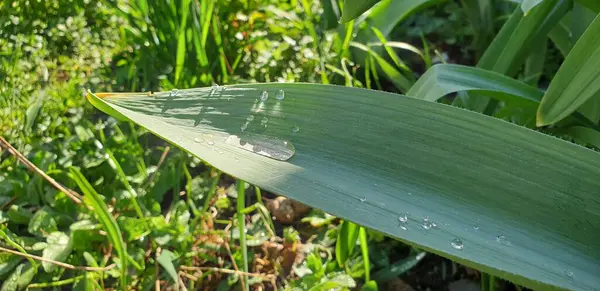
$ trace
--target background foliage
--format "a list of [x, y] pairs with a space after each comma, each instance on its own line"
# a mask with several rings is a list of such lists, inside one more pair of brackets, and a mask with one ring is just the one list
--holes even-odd
[[[299, 290], [387, 290], [479, 288], [512, 290], [522, 288], [490, 277], [471, 269], [346, 222], [321, 211], [244, 184], [234, 185], [236, 181], [176, 148], [171, 147], [143, 129], [101, 114], [84, 100], [85, 91], [154, 91], [239, 83], [270, 82], [310, 82], [335, 84], [404, 93], [435, 63], [472, 65], [512, 76], [535, 87], [548, 88], [571, 46], [583, 32], [570, 18], [594, 20], [595, 13], [576, 3], [571, 14], [555, 16], [567, 26], [567, 42], [556, 27], [541, 39], [517, 52], [525, 62], [503, 72], [484, 54], [505, 23], [524, 13], [511, 1], [384, 1], [367, 15], [337, 23], [348, 7], [328, 1], [241, 1], [147, 0], [129, 1], [53, 1], [5, 1], [0, 3], [0, 126], [1, 135], [48, 175], [92, 200], [78, 206], [3, 150], [0, 156], [0, 246], [79, 266], [102, 267], [117, 265], [103, 272], [73, 270], [0, 252], [0, 279], [3, 290], [52, 287], [103, 289], [120, 288], [147, 290], [157, 287], [220, 290], [255, 288]], [[536, 107], [493, 101], [483, 104], [473, 101], [474, 93], [451, 94], [429, 98], [476, 110], [534, 129]], [[565, 126], [542, 128], [542, 131], [595, 148], [599, 144], [584, 126], [567, 120]], [[242, 269], [247, 255], [250, 274], [247, 280], [230, 270]], [[246, 223], [246, 242], [240, 245], [238, 226]], [[247, 200], [236, 209], [235, 199], [244, 191]], [[597, 113], [583, 112], [588, 119], [597, 124]], [[532, 15], [541, 14], [542, 6], [530, 8]], [[240, 224], [239, 210], [245, 214]]]

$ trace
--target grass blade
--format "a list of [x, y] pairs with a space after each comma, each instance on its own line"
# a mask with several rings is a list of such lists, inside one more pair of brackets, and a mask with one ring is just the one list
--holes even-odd
[[247, 274], [241, 274], [241, 279], [243, 286], [243, 288], [247, 291], [249, 290], [248, 279], [247, 272], [248, 274], [248, 255], [247, 251], [245, 219], [244, 211], [245, 205], [245, 182], [241, 180], [237, 180], [237, 210], [238, 228], [239, 234], [240, 246], [242, 253], [242, 270]]
[[84, 196], [84, 203], [92, 207], [96, 216], [106, 232], [109, 240], [115, 249], [118, 255], [120, 264], [120, 278], [119, 278], [121, 289], [126, 291], [127, 283], [127, 255], [126, 246], [122, 238], [122, 235], [119, 227], [114, 217], [110, 214], [106, 205], [102, 199], [83, 175], [78, 169], [71, 167], [70, 170], [70, 176], [77, 184]]
[[449, 94], [458, 92], [469, 91], [476, 91], [490, 93], [496, 93], [494, 97], [507, 102], [514, 102], [518, 104], [532, 105], [540, 102], [543, 92], [522, 82], [494, 72], [467, 66], [444, 64], [434, 66], [425, 73], [415, 84], [407, 94], [409, 96], [430, 101], [435, 101]]
[[600, 37], [600, 16], [598, 16], [585, 32], [575, 45], [552, 81], [538, 109], [537, 118], [537, 125], [542, 126], [554, 123], [559, 121], [573, 113], [582, 105], [600, 92]]
[[370, 281], [370, 261], [369, 256], [368, 245], [367, 234], [365, 228], [361, 227], [360, 226], [359, 232], [359, 236], [361, 251], [363, 258], [365, 273], [365, 281], [368, 282]]
[[339, 22], [347, 22], [352, 20], [356, 18], [361, 15], [372, 7], [376, 4], [382, 0], [345, 0], [343, 7], [342, 16]]
[[375, 60], [381, 69], [386, 75], [391, 82], [402, 92], [407, 92], [413, 85], [414, 81], [408, 78], [400, 72], [392, 65], [388, 62], [382, 57], [370, 48], [362, 44], [354, 42], [351, 42], [350, 45], [366, 52]]
[[523, 2], [521, 4], [521, 9], [522, 9], [524, 14], [527, 15], [531, 9], [532, 9], [538, 5], [545, 0], [523, 0]]
[[348, 258], [351, 256], [357, 241], [360, 227], [353, 223], [349, 221], [343, 221], [340, 227], [336, 243], [336, 259], [340, 267], [343, 267]]

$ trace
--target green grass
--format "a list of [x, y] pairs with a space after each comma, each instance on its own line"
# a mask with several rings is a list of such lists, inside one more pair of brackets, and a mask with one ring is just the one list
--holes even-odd
[[[165, 91], [195, 87], [272, 82], [328, 83], [397, 93], [463, 107], [597, 149], [599, 137], [595, 87], [575, 85], [564, 93], [565, 83], [586, 84], [581, 76], [594, 76], [594, 64], [574, 55], [597, 56], [596, 46], [584, 31], [594, 18], [598, 8], [594, 1], [577, 1], [572, 11], [570, 1], [546, 0], [524, 9], [506, 1], [385, 1], [362, 19], [360, 1], [128, 1], [65, 1], [51, 2], [8, 2], [0, 4], [0, 134], [50, 177], [85, 196], [81, 205], [18, 162], [5, 150], [0, 151], [0, 246], [23, 253], [60, 261], [78, 268], [70, 269], [0, 251], [0, 278], [2, 290], [48, 287], [151, 290], [155, 287], [197, 290], [252, 290], [260, 285], [268, 290], [274, 282], [281, 290], [383, 290], [398, 277], [417, 289], [441, 289], [463, 277], [487, 290], [512, 290], [513, 286], [495, 275], [532, 287], [540, 282], [579, 290], [592, 280], [586, 276], [595, 265], [594, 256], [566, 262], [566, 268], [547, 270], [538, 257], [523, 253], [519, 257], [501, 256], [508, 272], [497, 274], [499, 263], [488, 260], [497, 250], [472, 251], [480, 238], [461, 235], [461, 228], [473, 229], [469, 222], [447, 222], [453, 226], [438, 225], [443, 231], [429, 235], [408, 235], [398, 227], [398, 215], [373, 219], [349, 207], [366, 198], [370, 202], [383, 192], [407, 188], [408, 202], [427, 196], [435, 203], [434, 191], [420, 191], [418, 181], [444, 188], [456, 198], [436, 209], [459, 208], [474, 189], [456, 186], [457, 180], [427, 180], [425, 174], [409, 181], [386, 176], [397, 170], [380, 171], [389, 159], [374, 157], [404, 148], [409, 135], [386, 135], [394, 146], [372, 151], [373, 163], [358, 162], [365, 152], [355, 152], [352, 164], [343, 156], [358, 148], [341, 150], [339, 145], [381, 140], [375, 130], [365, 139], [343, 138], [338, 145], [326, 143], [339, 131], [329, 119], [359, 112], [346, 120], [348, 126], [371, 123], [388, 115], [369, 111], [376, 99], [396, 114], [388, 117], [403, 126], [442, 112], [495, 125], [499, 123], [432, 104], [411, 108], [421, 101], [380, 93], [367, 94], [336, 116], [322, 110], [341, 107], [331, 102], [329, 86], [307, 91], [296, 85], [261, 85], [285, 88], [288, 102], [296, 95], [307, 98], [281, 109], [287, 120], [269, 114], [269, 131], [279, 132], [299, 125], [296, 153], [285, 165], [305, 166], [303, 173], [282, 182], [281, 165], [268, 159], [267, 166], [255, 167], [251, 152], [212, 151], [207, 144], [222, 132], [210, 132], [201, 143], [169, 137], [169, 145], [153, 134], [154, 128], [107, 116], [83, 99], [85, 90], [115, 92]], [[479, 148], [489, 154], [478, 157], [492, 164], [493, 157], [518, 157], [540, 166], [539, 151], [552, 145], [593, 162], [596, 153], [538, 134], [534, 140], [545, 142], [524, 156], [514, 147], [491, 150], [480, 139], [460, 148], [466, 132], [448, 146], [460, 152]], [[238, 110], [216, 102], [202, 107], [207, 120], [238, 132], [253, 102]], [[504, 217], [492, 203], [507, 186], [495, 179], [486, 179], [498, 187], [488, 192], [477, 217], [465, 210], [463, 220], [480, 219], [480, 234], [490, 234], [492, 244], [497, 234], [484, 227], [487, 219]], [[581, 217], [587, 194], [562, 200], [551, 197], [543, 201], [561, 201], [576, 214], [555, 224], [554, 234], [573, 225], [571, 234], [585, 242], [580, 225], [568, 224]], [[520, 175], [539, 184], [559, 185], [565, 178], [548, 169], [545, 179], [536, 179], [537, 168]], [[334, 181], [335, 172], [317, 166], [319, 160], [334, 156], [348, 173]], [[427, 161], [416, 163], [426, 174], [454, 155], [445, 154], [429, 165]], [[444, 145], [440, 143], [422, 142], [423, 153], [408, 156], [408, 160], [434, 153], [433, 145]], [[449, 248], [451, 240], [460, 235], [466, 248], [461, 252]], [[332, 99], [353, 100], [359, 89], [337, 89], [348, 93]], [[486, 71], [450, 65], [429, 67], [441, 62], [475, 65]], [[536, 108], [541, 103], [539, 124], [554, 123], [551, 127], [535, 128]], [[316, 207], [310, 210], [295, 201], [276, 197], [281, 193]], [[421, 279], [434, 271], [442, 280], [426, 283]], [[546, 212], [528, 217], [543, 225]], [[336, 186], [344, 191], [322, 192], [321, 186]], [[355, 194], [328, 203], [335, 193]], [[229, 120], [211, 114], [233, 110]], [[450, 130], [456, 120], [448, 118], [440, 125]], [[527, 191], [528, 184], [520, 184], [510, 191]], [[566, 169], [573, 165], [575, 158], [562, 160]], [[578, 181], [594, 172], [576, 172]], [[482, 271], [473, 275], [461, 263]], [[80, 267], [95, 267], [105, 271], [83, 271]], [[560, 257], [565, 253], [548, 251], [548, 256]], [[144, 107], [134, 106], [129, 109], [151, 109], [155, 102]], [[254, 88], [255, 84], [226, 88]], [[585, 70], [568, 73], [583, 64]], [[436, 132], [432, 128], [414, 137]], [[271, 102], [277, 93], [269, 88]], [[564, 57], [566, 66], [557, 71]], [[531, 267], [524, 261], [541, 263]], [[291, 117], [298, 124], [286, 124]], [[470, 187], [484, 187], [474, 181]], [[466, 162], [457, 158], [452, 165]]]

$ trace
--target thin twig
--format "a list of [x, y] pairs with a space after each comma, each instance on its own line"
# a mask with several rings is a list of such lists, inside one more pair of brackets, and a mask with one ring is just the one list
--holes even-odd
[[223, 273], [232, 274], [245, 275], [253, 277], [258, 277], [266, 281], [271, 281], [271, 279], [275, 276], [273, 275], [266, 274], [250, 273], [241, 271], [237, 271], [228, 269], [213, 267], [199, 267], [185, 266], [181, 266], [179, 267], [183, 270], [196, 271], [211, 271]]
[[65, 187], [46, 174], [45, 172], [40, 169], [31, 162], [2, 137], [0, 135], [0, 147], [7, 149], [7, 151], [13, 155], [21, 162], [31, 170], [42, 176], [45, 179], [53, 186], [58, 190], [64, 193], [76, 203], [81, 204], [83, 199], [81, 195], [74, 191]]
[[54, 264], [61, 267], [73, 270], [96, 271], [106, 271], [111, 269], [115, 267], [115, 263], [105, 267], [94, 267], [80, 266], [76, 266], [69, 264], [41, 257], [34, 255], [22, 253], [11, 249], [0, 247], [0, 251], [6, 252], [20, 256], [37, 260]]
[[181, 276], [186, 277], [186, 278], [191, 280], [195, 282], [198, 281], [198, 278], [190, 274], [186, 273], [182, 271], [180, 271], [177, 273]]
[[[159, 270], [158, 264], [158, 260], [155, 259], [154, 261], [155, 269], [155, 291], [161, 291], [160, 287]], [[160, 254], [162, 250], [159, 246], [156, 250], [156, 256], [157, 258]]]
[[[229, 241], [228, 240], [224, 240], [226, 241], [222, 244], [224, 245], [226, 249], [233, 266], [235, 271], [239, 273], [239, 270], [231, 252], [229, 245]], [[239, 280], [241, 285], [242, 290], [246, 290], [244, 280]]]

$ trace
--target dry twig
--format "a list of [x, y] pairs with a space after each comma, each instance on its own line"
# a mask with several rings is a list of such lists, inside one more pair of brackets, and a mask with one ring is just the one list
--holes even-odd
[[43, 171], [36, 166], [31, 162], [2, 137], [0, 137], [0, 147], [4, 148], [32, 171], [40, 175], [45, 179], [53, 186], [58, 190], [64, 193], [76, 203], [81, 204], [83, 199], [81, 195], [74, 191], [65, 187], [49, 176]]
[[61, 267], [74, 270], [97, 271], [106, 271], [111, 269], [115, 267], [115, 263], [105, 267], [97, 267], [77, 266], [41, 257], [34, 255], [22, 253], [18, 251], [1, 247], [0, 246], [0, 251], [9, 253], [20, 256], [37, 260], [54, 264]]

